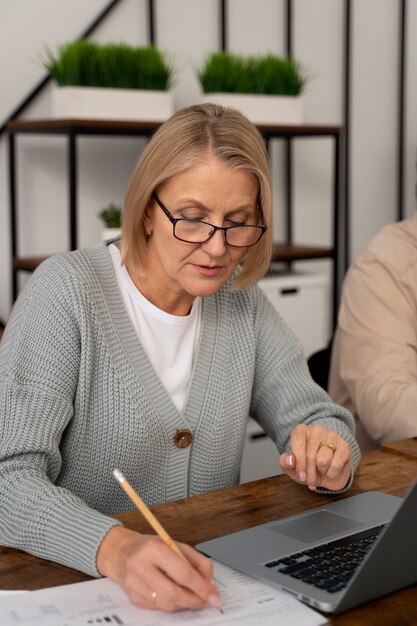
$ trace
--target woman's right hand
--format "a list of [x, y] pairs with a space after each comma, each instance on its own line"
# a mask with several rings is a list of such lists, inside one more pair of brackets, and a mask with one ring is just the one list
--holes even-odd
[[172, 612], [184, 609], [196, 609], [209, 605], [220, 608], [221, 600], [213, 581], [212, 564], [210, 560], [186, 544], [177, 543], [187, 560], [184, 560], [162, 542], [157, 536], [140, 534], [120, 526], [114, 526], [107, 534], [101, 544], [97, 554], [97, 568], [101, 575], [111, 578], [121, 586], [134, 604], [145, 609], [158, 609]]

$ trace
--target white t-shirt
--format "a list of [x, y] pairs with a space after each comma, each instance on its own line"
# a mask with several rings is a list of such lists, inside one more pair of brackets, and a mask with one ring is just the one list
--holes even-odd
[[156, 307], [143, 296], [133, 282], [125, 266], [122, 266], [120, 251], [116, 245], [110, 243], [109, 250], [122, 298], [132, 323], [152, 365], [175, 405], [181, 412], [187, 395], [192, 369], [195, 350], [199, 334], [201, 313], [201, 298], [197, 297], [194, 301], [189, 316], [178, 316], [167, 313]]

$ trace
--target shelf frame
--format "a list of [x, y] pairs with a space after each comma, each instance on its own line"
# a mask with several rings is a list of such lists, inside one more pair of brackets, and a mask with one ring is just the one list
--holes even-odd
[[[342, 279], [345, 271], [345, 235], [342, 231], [343, 215], [341, 180], [342, 149], [343, 127], [336, 125], [256, 125], [266, 142], [272, 139], [282, 139], [286, 141], [287, 171], [285, 195], [286, 199], [286, 216], [285, 241], [281, 244], [275, 242], [272, 260], [290, 264], [296, 260], [332, 259], [332, 323], [335, 328]], [[78, 209], [77, 205], [78, 187], [77, 169], [78, 153], [77, 140], [79, 136], [128, 136], [149, 137], [162, 124], [161, 120], [143, 122], [138, 121], [52, 119], [39, 119], [35, 120], [11, 120], [6, 127], [9, 143], [10, 226], [12, 266], [12, 299], [16, 299], [18, 291], [18, 271], [33, 271], [45, 257], [21, 258], [18, 249], [18, 225], [17, 214], [18, 208], [17, 185], [18, 168], [16, 139], [19, 134], [41, 135], [45, 134], [62, 135], [67, 136], [68, 209], [69, 229], [68, 248], [72, 250], [78, 248]], [[292, 141], [301, 138], [319, 138], [328, 138], [333, 141], [332, 202], [332, 237], [333, 245], [329, 247], [294, 245], [292, 223], [293, 209], [292, 188]]]
[[[332, 259], [332, 307], [331, 311], [332, 329], [336, 327], [341, 288], [343, 277], [347, 269], [346, 262], [346, 233], [344, 227], [346, 220], [346, 207], [343, 203], [341, 168], [343, 159], [343, 148], [344, 128], [339, 125], [316, 125], [282, 126], [258, 125], [258, 128], [268, 143], [270, 139], [278, 138], [286, 140], [286, 164], [287, 170], [285, 195], [286, 199], [286, 210], [285, 241], [284, 246], [287, 250], [287, 259], [289, 266], [293, 261], [326, 258]], [[331, 140], [333, 151], [332, 158], [333, 166], [331, 174], [332, 186], [332, 247], [326, 252], [324, 248], [316, 248], [316, 253], [311, 246], [294, 246], [292, 221], [293, 213], [292, 178], [293, 171], [292, 164], [292, 142], [300, 138], [326, 138]], [[286, 260], [274, 258], [272, 260]]]

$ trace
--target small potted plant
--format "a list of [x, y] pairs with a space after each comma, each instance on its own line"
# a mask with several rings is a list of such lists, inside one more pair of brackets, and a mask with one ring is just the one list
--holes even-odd
[[119, 237], [121, 233], [121, 227], [122, 211], [120, 207], [114, 203], [110, 203], [107, 207], [104, 208], [100, 211], [99, 216], [104, 224], [104, 228], [102, 232], [102, 240], [105, 241], [115, 238]]
[[303, 124], [303, 104], [301, 95], [308, 81], [306, 74], [300, 63], [291, 58], [284, 58], [273, 55], [243, 57], [227, 52], [217, 52], [209, 55], [201, 69], [196, 72], [204, 94], [204, 100], [238, 108], [257, 124]]
[[41, 62], [56, 84], [52, 90], [51, 113], [53, 118], [88, 119], [113, 119], [155, 121], [163, 121], [172, 115], [174, 109], [172, 92], [170, 88], [173, 71], [162, 53], [153, 46], [135, 47], [121, 43], [101, 44], [84, 40], [80, 40], [59, 46], [56, 53], [48, 49]]

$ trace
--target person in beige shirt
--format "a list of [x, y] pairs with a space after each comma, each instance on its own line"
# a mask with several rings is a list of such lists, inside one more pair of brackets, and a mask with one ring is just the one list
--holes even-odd
[[417, 214], [411, 218], [386, 226], [368, 245], [349, 269], [344, 282], [337, 328], [333, 342], [328, 391], [333, 400], [349, 409], [355, 416], [357, 424], [357, 439], [363, 451], [375, 448], [380, 442], [397, 440], [417, 436]]

